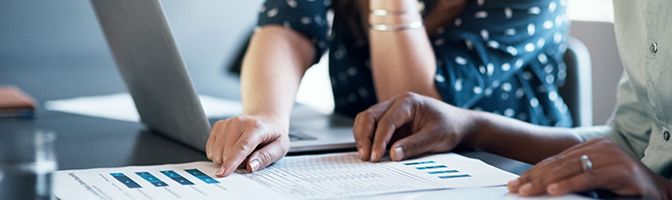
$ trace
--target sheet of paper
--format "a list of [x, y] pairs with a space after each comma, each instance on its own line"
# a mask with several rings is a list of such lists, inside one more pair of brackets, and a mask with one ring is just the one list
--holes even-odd
[[217, 167], [208, 162], [201, 162], [173, 165], [62, 171], [57, 172], [55, 176], [56, 184], [55, 188], [56, 196], [63, 200], [82, 199], [204, 199], [232, 197], [243, 197], [247, 199], [281, 199], [336, 199], [403, 192], [463, 188], [500, 186], [517, 176], [488, 165], [479, 160], [471, 159], [453, 153], [430, 156], [402, 162], [389, 162], [373, 163], [360, 161], [355, 152], [332, 154], [286, 157], [272, 166], [253, 174], [237, 173], [226, 178], [213, 178]]
[[129, 199], [136, 200], [160, 200], [183, 199], [192, 200], [199, 199], [210, 200], [227, 198], [231, 199], [275, 199], [280, 195], [269, 189], [262, 187], [257, 183], [239, 174], [234, 174], [224, 179], [216, 179], [211, 176], [218, 169], [209, 162], [190, 163], [173, 165], [165, 165], [138, 167], [110, 168], [83, 170], [59, 171], [54, 176], [54, 190], [55, 196], [62, 200], [125, 200]]
[[347, 198], [353, 200], [395, 200], [399, 199], [408, 200], [439, 200], [450, 199], [473, 200], [587, 200], [592, 199], [573, 194], [562, 196], [554, 196], [544, 195], [536, 197], [524, 197], [514, 194], [509, 193], [507, 186], [496, 186], [494, 187], [481, 187], [469, 188], [453, 189], [439, 190], [425, 191], [409, 192], [388, 194], [372, 196], [367, 196]]
[[[63, 112], [95, 117], [132, 122], [139, 122], [140, 118], [133, 101], [131, 97], [128, 93], [119, 93], [110, 95], [83, 97], [76, 98], [50, 101], [46, 102], [45, 107], [47, 110]], [[241, 102], [222, 99], [204, 95], [199, 95], [200, 100], [205, 112], [208, 117], [221, 117], [232, 116], [240, 114], [242, 110]]]
[[388, 162], [376, 163], [364, 162], [359, 159], [356, 153], [348, 153], [344, 154], [315, 155], [286, 158], [265, 170], [252, 174], [243, 175], [293, 199], [336, 198], [412, 191], [475, 187], [484, 187], [504, 185], [517, 176], [515, 175], [491, 166], [479, 160], [469, 158], [456, 154], [442, 154], [400, 162]]

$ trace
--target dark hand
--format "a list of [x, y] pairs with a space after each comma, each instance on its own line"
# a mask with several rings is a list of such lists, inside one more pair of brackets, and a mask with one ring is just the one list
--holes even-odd
[[285, 156], [289, 148], [288, 128], [284, 128], [278, 121], [267, 118], [256, 116], [240, 116], [217, 122], [213, 127], [206, 146], [207, 157], [215, 163], [222, 166], [215, 175], [219, 177], [228, 176], [240, 167], [245, 169], [250, 172], [254, 172], [264, 168]]
[[460, 15], [466, 6], [467, 0], [439, 0], [436, 5], [429, 13], [425, 18], [425, 26], [429, 34], [435, 34], [438, 29], [446, 26], [447, 25], [452, 25], [454, 20]]
[[[570, 193], [586, 191], [594, 189], [605, 189], [624, 196], [640, 196], [653, 199], [665, 199], [665, 192], [670, 186], [669, 182], [651, 171], [639, 161], [635, 160], [615, 144], [607, 139], [596, 139], [575, 146], [566, 150], [560, 154], [544, 160], [525, 173], [516, 180], [510, 182], [508, 186], [510, 192], [526, 196], [533, 196], [545, 194], [556, 195], [562, 195]], [[583, 155], [587, 155], [592, 162], [592, 169], [584, 173], [580, 159]]]
[[[451, 150], [462, 141], [470, 123], [469, 112], [449, 105], [437, 100], [412, 93], [408, 93], [391, 100], [380, 103], [357, 115], [353, 129], [354, 135], [359, 153], [362, 160], [378, 161], [384, 156], [387, 146], [391, 141], [395, 133], [397, 137], [402, 137], [391, 146], [390, 155], [391, 160], [398, 161], [427, 153], [445, 152]], [[401, 127], [408, 127], [408, 129], [400, 130]]]

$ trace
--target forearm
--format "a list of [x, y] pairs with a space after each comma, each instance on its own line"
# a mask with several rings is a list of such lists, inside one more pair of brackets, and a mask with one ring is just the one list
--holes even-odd
[[[423, 28], [394, 31], [382, 31], [370, 30], [369, 35], [371, 48], [372, 64], [372, 68], [375, 86], [379, 100], [382, 101], [398, 95], [410, 91], [436, 98], [440, 97], [434, 85], [434, 78], [436, 67], [436, 63], [433, 52], [427, 34]], [[376, 16], [370, 16], [370, 24], [407, 24], [413, 22], [422, 20], [415, 1], [401, 0], [373, 0], [371, 6], [372, 9], [382, 9], [406, 13], [402, 15]]]
[[241, 83], [243, 106], [243, 114], [250, 115], [262, 115], [274, 117], [276, 120], [288, 121], [301, 78], [310, 65], [315, 55], [315, 51], [308, 41], [297, 33], [287, 29], [277, 26], [268, 26], [255, 33], [250, 44], [250, 47], [246, 55], [243, 63]]
[[466, 135], [464, 142], [465, 145], [514, 159], [530, 163], [536, 163], [546, 158], [559, 153], [566, 149], [582, 142], [581, 138], [570, 129], [565, 128], [545, 127], [535, 125], [489, 113], [473, 111], [469, 111], [473, 124]]

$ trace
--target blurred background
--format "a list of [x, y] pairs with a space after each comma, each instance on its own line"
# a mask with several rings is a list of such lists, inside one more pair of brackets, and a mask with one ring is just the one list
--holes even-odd
[[[81, 91], [90, 91], [90, 95], [98, 95], [124, 91], [124, 85], [114, 67], [114, 63], [90, 4], [88, 0], [3, 0], [0, 4], [0, 84], [22, 82], [15, 80], [29, 78], [41, 84], [18, 85], [41, 102], [81, 95]], [[217, 93], [228, 90], [238, 90], [237, 86], [229, 84], [221, 78], [230, 72], [229, 68], [236, 65], [247, 39], [254, 29], [257, 11], [263, 0], [200, 0], [196, 1], [164, 0], [164, 7], [175, 38], [197, 88], [202, 93]], [[591, 55], [592, 65], [593, 105], [593, 121], [596, 125], [605, 123], [611, 114], [614, 103], [617, 82], [622, 72], [622, 68], [616, 47], [613, 29], [613, 11], [610, 0], [570, 0], [568, 12], [572, 22], [571, 34], [587, 45]], [[324, 59], [321, 63], [311, 69], [302, 84], [298, 97], [299, 102], [314, 107], [323, 112], [329, 112], [334, 108], [327, 70]], [[64, 73], [82, 73], [84, 68], [105, 72], [93, 74], [85, 80], [52, 81], [53, 78], [39, 72], [46, 70], [58, 70]], [[71, 94], [68, 88], [89, 88]]]

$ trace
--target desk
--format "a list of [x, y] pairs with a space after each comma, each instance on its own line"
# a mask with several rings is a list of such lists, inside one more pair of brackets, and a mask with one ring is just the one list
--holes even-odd
[[[116, 167], [132, 165], [151, 165], [173, 163], [178, 163], [207, 160], [206, 156], [197, 150], [187, 147], [160, 135], [152, 133], [144, 128], [141, 124], [102, 119], [49, 111], [39, 108], [35, 119], [0, 119], [0, 132], [5, 133], [28, 131], [39, 129], [54, 130], [57, 134], [56, 150], [58, 158], [59, 170], [104, 167]], [[50, 100], [82, 96], [108, 94], [126, 91], [116, 69], [111, 65], [72, 65], [62, 68], [57, 65], [38, 64], [36, 65], [13, 65], [0, 67], [0, 85], [9, 84], [18, 86], [33, 96], [41, 103]], [[199, 93], [225, 98], [238, 99], [239, 93], [237, 78], [222, 71], [213, 75], [209, 73], [191, 73]], [[530, 167], [530, 165], [484, 152], [473, 151], [460, 153], [466, 156], [480, 159], [492, 165], [514, 173], [519, 174]], [[506, 191], [504, 187], [488, 189], [498, 194]], [[476, 197], [480, 194], [479, 190], [463, 190], [469, 192]], [[419, 195], [415, 193], [410, 195]]]

